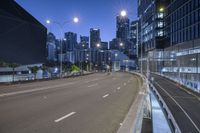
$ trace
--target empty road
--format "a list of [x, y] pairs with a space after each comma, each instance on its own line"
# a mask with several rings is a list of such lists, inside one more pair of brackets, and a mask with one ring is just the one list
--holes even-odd
[[99, 73], [81, 77], [38, 82], [14, 85], [6, 86], [0, 86], [0, 133], [115, 133], [122, 123], [131, 105], [138, 94], [141, 83], [140, 79], [136, 76], [126, 73], [113, 73], [111, 76], [104, 73]]
[[155, 78], [154, 81], [154, 86], [155, 86], [165, 102], [172, 113], [182, 133], [200, 133], [200, 95], [198, 94], [194, 95], [189, 91], [190, 90], [186, 91], [177, 84], [174, 82], [166, 78], [154, 74], [150, 75]]

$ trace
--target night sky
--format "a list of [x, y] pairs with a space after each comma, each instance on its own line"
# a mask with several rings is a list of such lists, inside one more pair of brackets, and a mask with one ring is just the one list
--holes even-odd
[[57, 38], [61, 37], [60, 31], [56, 25], [55, 24], [49, 25], [45, 23], [47, 19], [53, 20], [55, 21], [62, 22], [67, 21], [71, 19], [75, 16], [77, 16], [80, 18], [80, 22], [77, 24], [70, 23], [65, 26], [65, 31], [71, 31], [77, 33], [79, 37], [79, 35], [84, 35], [89, 36], [89, 29], [92, 28], [100, 28], [101, 30], [101, 35], [102, 41], [109, 41], [115, 37], [116, 25], [116, 15], [123, 9], [127, 10], [129, 18], [133, 20], [137, 19], [137, 0], [16, 0], [18, 4], [19, 4], [24, 8], [43, 24], [47, 27], [49, 31], [54, 33], [57, 37]]

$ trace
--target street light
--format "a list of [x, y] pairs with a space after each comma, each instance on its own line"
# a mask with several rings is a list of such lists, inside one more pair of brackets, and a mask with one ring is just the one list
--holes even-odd
[[98, 49], [99, 48], [100, 48], [101, 45], [99, 43], [96, 45]]
[[52, 22], [50, 20], [46, 20], [46, 23], [49, 24]]
[[127, 12], [124, 10], [122, 10], [120, 14], [123, 18], [124, 17], [127, 16]]
[[124, 44], [122, 43], [120, 43], [120, 45], [122, 48]]
[[159, 10], [160, 12], [164, 12], [164, 8], [162, 6]]
[[[49, 24], [53, 23], [58, 25], [59, 26], [61, 35], [64, 35], [64, 28], [65, 24], [67, 24], [71, 22], [71, 19], [70, 21], [66, 21], [62, 23], [56, 21], [46, 20], [46, 23]], [[61, 49], [60, 50], [61, 54], [60, 59], [60, 78], [62, 78], [62, 65], [63, 59], [62, 58], [63, 52], [62, 54], [63, 50], [62, 45], [63, 40], [66, 40], [65, 38], [63, 39], [61, 36], [60, 41], [60, 45]], [[78, 23], [79, 22], [79, 18], [78, 17], [74, 17], [73, 20], [74, 23]]]
[[78, 17], [74, 17], [73, 21], [75, 22], [73, 23], [78, 23], [79, 22], [79, 18]]

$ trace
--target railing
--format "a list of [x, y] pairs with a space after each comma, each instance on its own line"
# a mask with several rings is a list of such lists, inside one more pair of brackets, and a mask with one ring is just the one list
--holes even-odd
[[159, 100], [160, 104], [161, 105], [162, 105], [163, 110], [168, 121], [170, 127], [172, 131], [172, 132], [177, 133], [181, 133], [181, 131], [176, 121], [168, 107], [163, 99], [157, 90], [153, 85], [153, 84], [150, 83], [150, 87], [155, 95], [156, 95], [158, 100]]

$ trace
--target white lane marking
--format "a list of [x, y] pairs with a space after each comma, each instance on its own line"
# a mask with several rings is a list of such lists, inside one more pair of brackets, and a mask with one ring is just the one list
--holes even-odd
[[122, 88], [118, 87], [117, 90], [120, 90]]
[[99, 80], [99, 79], [96, 78], [96, 79], [85, 81], [85, 83], [87, 83]]
[[97, 84], [93, 84], [87, 87], [90, 87], [88, 88], [93, 87], [99, 85]]
[[109, 94], [107, 94], [102, 97], [105, 98], [109, 96]]
[[29, 93], [39, 91], [51, 89], [60, 87], [64, 87], [65, 86], [74, 84], [74, 82], [70, 82], [72, 83], [60, 84], [62, 85], [56, 85], [44, 87], [38, 88], [27, 90], [19, 91], [15, 92], [5, 93], [0, 94], [0, 97], [11, 96], [21, 94]]
[[145, 92], [141, 92], [140, 90], [139, 95], [145, 95]]
[[120, 123], [120, 126], [124, 125], [122, 124], [124, 123]]
[[54, 121], [55, 123], [56, 121], [56, 123], [61, 121], [75, 114], [77, 112], [72, 112], [68, 114]]
[[197, 130], [199, 133], [200, 131], [200, 129], [198, 127], [187, 113], [182, 107], [170, 94], [163, 88], [162, 87], [161, 85], [160, 87], [160, 83], [159, 85], [156, 81], [155, 84], [156, 84], [169, 96], [177, 105], [183, 112], [186, 116], [191, 122]]
[[126, 83], [124, 83], [124, 86], [126, 86]]

